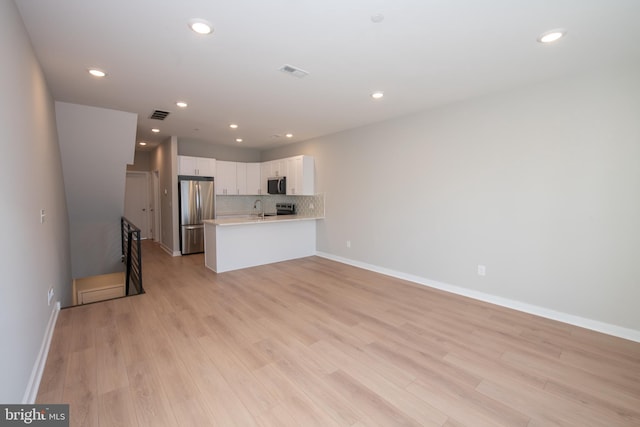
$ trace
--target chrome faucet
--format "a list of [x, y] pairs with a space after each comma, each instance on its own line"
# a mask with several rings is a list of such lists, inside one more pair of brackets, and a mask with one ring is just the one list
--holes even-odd
[[257, 209], [257, 204], [260, 203], [260, 208], [261, 208], [260, 212], [260, 216], [264, 219], [264, 210], [262, 205], [262, 201], [260, 199], [256, 199], [253, 206], [253, 209]]

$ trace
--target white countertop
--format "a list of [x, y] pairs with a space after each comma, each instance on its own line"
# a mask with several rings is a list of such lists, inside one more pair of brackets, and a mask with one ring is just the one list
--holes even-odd
[[249, 215], [245, 216], [231, 217], [212, 219], [214, 220], [204, 220], [203, 223], [218, 226], [228, 226], [248, 224], [275, 223], [295, 221], [304, 221], [322, 219], [325, 217], [314, 216], [294, 215], [281, 215], [267, 216], [263, 218], [255, 215]]

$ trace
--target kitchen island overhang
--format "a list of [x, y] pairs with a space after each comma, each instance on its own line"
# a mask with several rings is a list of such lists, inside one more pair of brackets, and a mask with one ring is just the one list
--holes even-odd
[[316, 255], [316, 221], [323, 217], [310, 217], [294, 215], [269, 217], [263, 219], [258, 217], [240, 218], [227, 218], [204, 221], [205, 235], [205, 266], [217, 273]]

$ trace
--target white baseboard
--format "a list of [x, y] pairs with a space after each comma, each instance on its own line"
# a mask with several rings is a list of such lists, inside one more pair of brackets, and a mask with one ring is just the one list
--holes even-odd
[[526, 303], [440, 282], [362, 262], [318, 251], [315, 255], [325, 258], [393, 277], [409, 281], [418, 284], [471, 298], [554, 320], [637, 342], [640, 342], [640, 331], [565, 313]]
[[170, 248], [165, 245], [166, 244], [161, 243], [160, 246], [165, 252], [171, 256], [175, 257], [176, 256], [180, 256], [182, 255], [180, 251], [174, 251]]
[[60, 309], [61, 306], [60, 301], [56, 301], [53, 309], [51, 312], [50, 317], [41, 346], [40, 350], [35, 362], [22, 402], [22, 404], [34, 404], [37, 396], [40, 383], [47, 359], [51, 341]]

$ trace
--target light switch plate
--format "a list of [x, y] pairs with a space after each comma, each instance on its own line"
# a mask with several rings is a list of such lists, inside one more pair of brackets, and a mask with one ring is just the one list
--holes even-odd
[[480, 276], [485, 276], [486, 274], [486, 266], [482, 265], [478, 265], [477, 270], [477, 274]]

